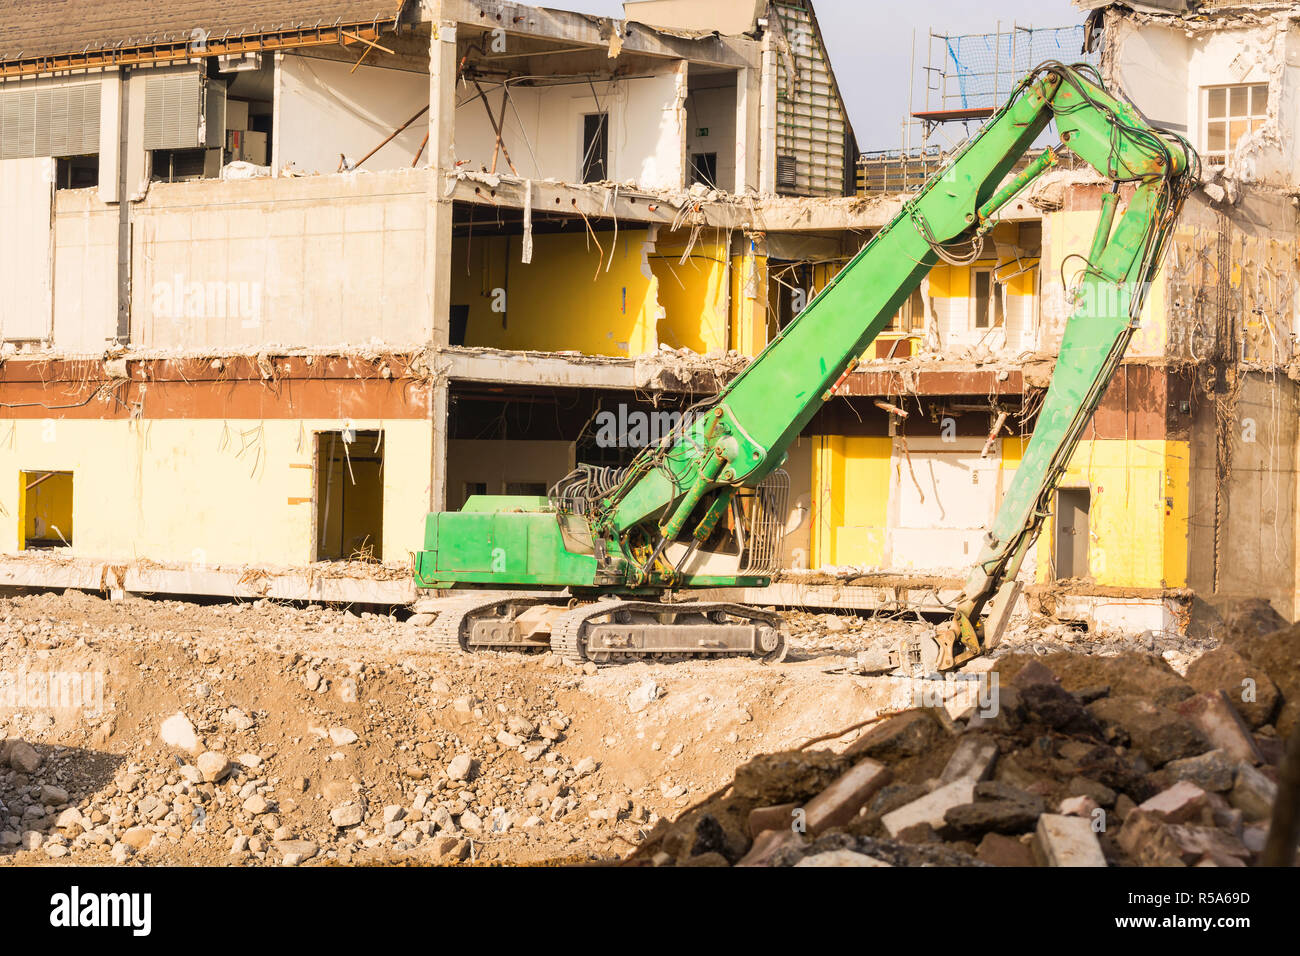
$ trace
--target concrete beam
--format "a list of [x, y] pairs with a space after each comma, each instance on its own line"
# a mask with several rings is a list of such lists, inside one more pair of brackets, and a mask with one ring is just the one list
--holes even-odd
[[[616, 191], [613, 187], [532, 180], [532, 207], [535, 213], [546, 212], [573, 216], [602, 217], [669, 226], [681, 219], [681, 209], [688, 205], [694, 207], [684, 220], [687, 226], [697, 224], [712, 228], [776, 232], [834, 231], [878, 229], [892, 221], [902, 207], [903, 197], [827, 199], [807, 199], [747, 196], [712, 201], [691, 197], [689, 193], [658, 194], [621, 186]], [[462, 172], [444, 175], [443, 194], [455, 201], [522, 210], [526, 205], [527, 180], [518, 177]]]
[[73, 588], [91, 591], [121, 591], [144, 594], [202, 595], [244, 600], [267, 599], [372, 604], [396, 606], [411, 604], [417, 592], [409, 575], [390, 579], [344, 575], [329, 577], [313, 569], [278, 570], [187, 566], [172, 567], [140, 566], [124, 562], [83, 559], [52, 560], [44, 557], [12, 556], [0, 558], [0, 587], [55, 589]]
[[[467, 28], [476, 26], [486, 30], [502, 29], [509, 35], [543, 38], [610, 50], [673, 59], [687, 59], [693, 63], [738, 68], [757, 66], [759, 58], [759, 43], [745, 37], [709, 36], [695, 38], [673, 35], [640, 23], [495, 0], [442, 0], [441, 18], [457, 20]], [[429, 16], [422, 6], [422, 16]]]

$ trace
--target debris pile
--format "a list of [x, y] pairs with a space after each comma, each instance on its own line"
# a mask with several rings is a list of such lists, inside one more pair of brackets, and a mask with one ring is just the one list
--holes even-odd
[[660, 823], [630, 860], [637, 865], [842, 866], [979, 865], [1012, 866], [1244, 866], [1260, 863], [1267, 839], [1287, 737], [1294, 731], [1300, 699], [1295, 661], [1300, 641], [1300, 625], [1263, 634], [1258, 627], [1231, 628], [1223, 645], [1199, 658], [1184, 679], [1161, 658], [1135, 652], [1105, 657], [1065, 653], [1005, 656], [984, 678], [991, 690], [986, 707], [917, 707], [870, 724], [845, 749], [778, 752], [757, 757], [738, 769], [730, 786], [674, 821]]

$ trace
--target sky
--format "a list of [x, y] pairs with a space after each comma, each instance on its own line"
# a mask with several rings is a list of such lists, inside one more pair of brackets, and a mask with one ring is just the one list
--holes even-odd
[[[1085, 15], [1066, 0], [886, 0], [815, 0], [814, 6], [861, 150], [896, 148], [903, 144], [902, 122], [909, 110], [909, 78], [916, 82], [917, 110], [923, 107], [924, 88], [918, 78], [926, 57], [926, 41], [929, 30], [950, 35], [995, 32], [1000, 19], [1004, 31], [1014, 24], [1037, 27], [1055, 27], [1081, 24]], [[620, 0], [531, 0], [544, 5], [621, 18], [623, 14]], [[917, 70], [910, 78], [914, 30], [916, 35]]]

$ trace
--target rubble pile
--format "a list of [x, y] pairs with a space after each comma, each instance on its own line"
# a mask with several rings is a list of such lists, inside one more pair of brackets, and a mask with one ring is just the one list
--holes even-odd
[[827, 749], [765, 754], [740, 767], [726, 792], [655, 828], [630, 861], [639, 865], [736, 866], [887, 866], [920, 865], [1071, 866], [1245, 866], [1258, 863], [1265, 847], [1287, 736], [1294, 730], [1300, 697], [1295, 660], [1300, 648], [1300, 625], [1264, 633], [1259, 621], [1229, 629], [1221, 646], [1197, 659], [1184, 679], [1159, 657], [1134, 652], [1104, 657], [1066, 653], [1004, 656], [989, 673], [992, 706], [952, 713], [944, 706], [912, 709], [878, 721], [840, 752]]

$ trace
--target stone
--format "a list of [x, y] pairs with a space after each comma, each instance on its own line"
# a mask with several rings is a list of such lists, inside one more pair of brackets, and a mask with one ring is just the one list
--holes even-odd
[[999, 753], [997, 743], [986, 736], [978, 734], [970, 734], [962, 737], [940, 776], [941, 783], [946, 784], [961, 779], [984, 780], [990, 775]]
[[13, 741], [10, 746], [8, 756], [9, 767], [20, 773], [29, 774], [35, 773], [39, 768], [43, 759], [32, 746], [23, 741]]
[[1095, 800], [1085, 794], [1064, 798], [1058, 806], [1058, 813], [1062, 815], [1084, 817], [1092, 819], [1095, 812], [1099, 807]]
[[845, 755], [852, 757], [869, 757], [887, 762], [927, 752], [941, 737], [943, 729], [928, 709], [915, 709], [890, 718], [872, 728], [846, 749]]
[[127, 844], [122, 842], [115, 843], [110, 851], [110, 856], [114, 863], [121, 865], [125, 864], [134, 853], [133, 849]]
[[801, 845], [804, 841], [801, 835], [790, 828], [765, 830], [755, 838], [749, 851], [735, 864], [740, 867], [764, 866], [781, 850], [790, 846]]
[[1144, 813], [1153, 815], [1167, 822], [1178, 823], [1201, 818], [1203, 810], [1209, 806], [1206, 791], [1188, 781], [1180, 781], [1173, 786], [1157, 794], [1138, 806], [1138, 810]]
[[178, 712], [164, 721], [159, 730], [160, 739], [168, 746], [189, 754], [197, 755], [202, 750], [195, 727], [184, 713]]
[[806, 856], [794, 866], [799, 867], [890, 867], [891, 864], [865, 854], [845, 849], [840, 849]]
[[306, 861], [316, 856], [319, 851], [319, 846], [315, 842], [307, 840], [278, 840], [272, 842], [272, 846], [286, 858], [286, 863], [290, 856], [296, 857], [298, 862]]
[[384, 823], [387, 824], [403, 820], [407, 814], [403, 807], [395, 805], [391, 805], [384, 808], [382, 815]]
[[152, 830], [142, 827], [134, 827], [125, 831], [121, 838], [120, 842], [125, 844], [134, 851], [139, 852], [149, 848], [154, 840], [155, 834]]
[[536, 729], [532, 722], [518, 715], [511, 715], [507, 718], [506, 725], [506, 729], [512, 733], [525, 738], [531, 737], [536, 731]]
[[243, 809], [248, 813], [255, 816], [263, 814], [267, 812], [269, 808], [269, 804], [265, 797], [260, 794], [254, 794], [243, 802]]
[[339, 829], [355, 826], [361, 823], [364, 817], [364, 809], [361, 805], [354, 802], [350, 802], [331, 809], [330, 818], [333, 825]]
[[1258, 667], [1251, 664], [1233, 649], [1223, 646], [1204, 654], [1188, 667], [1186, 679], [1199, 693], [1223, 692], [1233, 707], [1251, 728], [1257, 728], [1270, 722], [1277, 709], [1280, 699], [1278, 687], [1269, 676]]
[[1242, 811], [1244, 818], [1252, 822], [1271, 819], [1272, 808], [1277, 796], [1277, 784], [1258, 769], [1250, 764], [1243, 762], [1238, 766], [1235, 784], [1228, 796], [1229, 804]]
[[1113, 789], [1099, 782], [1083, 776], [1077, 776], [1072, 778], [1068, 786], [1068, 793], [1073, 796], [1086, 796], [1093, 800], [1098, 806], [1109, 807], [1115, 804], [1118, 795]]
[[359, 698], [359, 688], [356, 680], [351, 677], [346, 677], [339, 681], [338, 691], [341, 702], [346, 703], [356, 703]]
[[982, 839], [977, 850], [977, 858], [993, 866], [1008, 867], [1029, 867], [1037, 865], [1032, 850], [1018, 839], [994, 832], [989, 832]]
[[647, 680], [641, 684], [629, 694], [627, 700], [629, 711], [634, 714], [642, 711], [662, 695], [662, 689], [652, 680]]
[[515, 749], [521, 746], [524, 742], [522, 738], [507, 731], [503, 730], [497, 734], [496, 740], [500, 745], [509, 749]]
[[1223, 749], [1216, 749], [1197, 756], [1171, 761], [1160, 772], [1163, 777], [1172, 784], [1179, 781], [1187, 781], [1208, 792], [1226, 792], [1232, 788], [1236, 777], [1236, 763]]
[[213, 782], [219, 782], [227, 776], [231, 769], [231, 762], [224, 754], [207, 750], [197, 758], [196, 765], [201, 774], [204, 781]]
[[435, 838], [427, 843], [428, 851], [433, 858], [441, 860], [461, 861], [469, 857], [470, 850], [469, 842], [465, 840], [447, 836]]
[[773, 806], [757, 807], [751, 810], [747, 819], [747, 827], [750, 837], [756, 837], [764, 831], [777, 829], [792, 828], [795, 820], [794, 811], [799, 808], [799, 804], [792, 802]]
[[477, 814], [470, 810], [466, 810], [460, 814], [458, 820], [459, 826], [466, 830], [481, 831], [484, 825], [482, 818]]
[[830, 828], [844, 825], [854, 818], [863, 805], [892, 778], [892, 772], [885, 766], [872, 759], [865, 759], [860, 761], [804, 806], [806, 832], [811, 836], [815, 836]]
[[475, 760], [468, 754], [459, 754], [445, 768], [446, 776], [453, 781], [467, 781], [472, 779], [476, 764]]
[[331, 726], [328, 731], [331, 742], [336, 746], [346, 746], [356, 743], [358, 739], [358, 735], [349, 728], [337, 726]]
[[1039, 817], [1035, 837], [1035, 847], [1048, 866], [1090, 867], [1106, 867], [1107, 863], [1096, 834], [1088, 820], [1078, 817], [1053, 814], [1044, 814]]
[[1118, 743], [1130, 745], [1144, 757], [1152, 767], [1160, 767], [1172, 760], [1198, 755], [1212, 748], [1198, 728], [1175, 712], [1135, 696], [1117, 696], [1100, 699], [1088, 705], [1088, 709], [1101, 724], [1110, 739]]
[[579, 760], [573, 767], [574, 772], [580, 777], [594, 773], [598, 766], [597, 762], [594, 758], [587, 756]]
[[1262, 759], [1249, 728], [1221, 690], [1191, 697], [1178, 706], [1178, 713], [1196, 726], [1215, 749], [1222, 749], [1234, 760], [1260, 763]]
[[994, 800], [968, 803], [948, 808], [943, 817], [944, 831], [959, 839], [975, 838], [989, 832], [1008, 834], [1019, 833], [1032, 829], [1039, 814], [1031, 807], [1019, 802]]
[[75, 826], [79, 826], [83, 829], [88, 829], [84, 824], [80, 811], [74, 807], [69, 807], [61, 812], [56, 819], [55, 824], [57, 828], [63, 829]]
[[1020, 706], [1050, 728], [1067, 733], [1091, 733], [1096, 731], [1097, 727], [1094, 719], [1077, 697], [1063, 688], [1055, 674], [1039, 661], [1032, 660], [1021, 668], [1010, 682], [1018, 693]]
[[69, 796], [68, 792], [64, 789], [59, 787], [48, 785], [42, 785], [40, 789], [40, 802], [46, 806], [57, 806], [68, 802]]
[[965, 779], [947, 784], [911, 803], [885, 814], [882, 818], [882, 823], [891, 836], [896, 836], [903, 830], [920, 823], [928, 823], [937, 830], [945, 824], [945, 815], [949, 809], [973, 802], [975, 793], [976, 781]]

